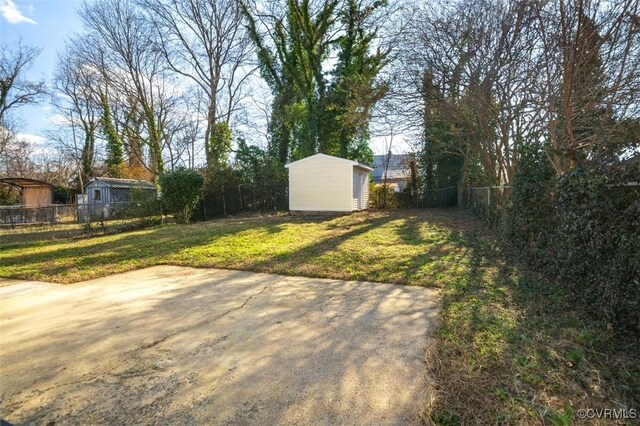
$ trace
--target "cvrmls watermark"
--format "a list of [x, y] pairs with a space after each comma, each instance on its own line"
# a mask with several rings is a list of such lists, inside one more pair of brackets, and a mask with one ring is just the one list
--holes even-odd
[[638, 413], [636, 409], [629, 409], [623, 408], [619, 409], [605, 408], [589, 408], [585, 409], [577, 409], [576, 416], [581, 419], [622, 419], [620, 420], [637, 419], [638, 417]]

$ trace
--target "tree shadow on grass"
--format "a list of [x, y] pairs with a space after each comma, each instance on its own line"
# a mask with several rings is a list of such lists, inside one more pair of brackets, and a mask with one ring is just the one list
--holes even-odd
[[[171, 228], [159, 228], [105, 239], [87, 240], [88, 246], [75, 246], [39, 253], [0, 256], [1, 263], [14, 262], [13, 275], [33, 276], [34, 271], [64, 278], [71, 268], [84, 268], [70, 277], [81, 278], [102, 267], [102, 275], [159, 263], [176, 263], [331, 278], [389, 282], [442, 287], [442, 324], [427, 361], [437, 395], [426, 409], [428, 419], [440, 423], [506, 423], [559, 422], [571, 414], [568, 408], [612, 408], [619, 402], [628, 407], [639, 406], [637, 344], [607, 331], [604, 324], [595, 323], [568, 302], [560, 287], [529, 271], [503, 253], [500, 242], [476, 220], [452, 210], [409, 210], [393, 212], [380, 212], [335, 218], [282, 218], [267, 220], [222, 221]], [[256, 245], [272, 251], [235, 253], [233, 244], [225, 253], [204, 251], [197, 258], [189, 256], [190, 250], [237, 243], [245, 232], [250, 246], [254, 235]], [[282, 237], [284, 246], [264, 244]], [[66, 261], [56, 265], [56, 257]], [[305, 340], [301, 344], [314, 344]]]
[[0, 253], [0, 267], [15, 277], [31, 278], [35, 270], [37, 278], [44, 279], [50, 278], [59, 281], [68, 281], [64, 276], [83, 278], [100, 276], [131, 269], [167, 262], [173, 254], [188, 247], [214, 244], [217, 239], [235, 235], [248, 230], [256, 231], [271, 235], [282, 232], [282, 223], [270, 222], [263, 223], [239, 223], [228, 226], [213, 226], [209, 224], [203, 228], [202, 224], [196, 224], [179, 226], [175, 225], [157, 227], [135, 232], [60, 242], [38, 247], [32, 251], [23, 249], [21, 254], [10, 254], [12, 250], [25, 248], [29, 245], [13, 246]]
[[572, 424], [578, 408], [632, 408], [638, 405], [640, 371], [634, 358], [640, 351], [638, 343], [609, 332], [605, 324], [590, 319], [588, 312], [571, 303], [561, 286], [528, 269], [502, 248], [504, 242], [478, 222], [463, 232], [451, 232], [451, 243], [465, 252], [462, 268], [449, 270], [449, 284], [442, 287], [442, 324], [428, 358], [429, 371], [434, 380], [436, 395], [424, 411], [428, 421], [438, 424], [531, 424]]

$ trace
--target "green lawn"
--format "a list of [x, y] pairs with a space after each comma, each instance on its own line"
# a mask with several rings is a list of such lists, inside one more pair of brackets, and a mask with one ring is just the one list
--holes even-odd
[[571, 304], [560, 289], [505, 257], [498, 241], [475, 220], [455, 210], [415, 210], [364, 213], [335, 218], [294, 218], [285, 216], [228, 219], [187, 225], [168, 225], [132, 232], [82, 239], [51, 241], [3, 242], [0, 233], [0, 276], [43, 280], [68, 283], [157, 264], [170, 264], [250, 270], [295, 275], [376, 281], [442, 288], [442, 323], [427, 356], [427, 365], [434, 384], [434, 398], [425, 408], [425, 420], [441, 424], [474, 423], [529, 423], [570, 424], [580, 408], [640, 408], [640, 369], [636, 354], [640, 352], [637, 342], [608, 330], [607, 325], [590, 321]]
[[355, 215], [329, 219], [278, 217], [229, 219], [180, 226], [170, 225], [130, 232], [77, 240], [9, 242], [0, 251], [0, 276], [27, 278], [68, 283], [156, 264], [169, 264], [251, 270], [296, 275], [366, 280], [407, 284], [437, 286], [447, 281], [464, 254], [457, 245], [462, 234], [454, 222], [464, 225], [463, 220], [438, 212], [426, 216], [420, 212], [399, 214], [380, 213]]

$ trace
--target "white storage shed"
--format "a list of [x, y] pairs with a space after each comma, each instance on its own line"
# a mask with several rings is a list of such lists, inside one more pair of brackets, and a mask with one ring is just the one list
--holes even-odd
[[289, 210], [293, 213], [317, 214], [321, 213], [345, 213], [367, 209], [369, 194], [369, 174], [373, 169], [355, 161], [323, 154], [316, 154], [290, 163], [285, 166], [289, 171]]

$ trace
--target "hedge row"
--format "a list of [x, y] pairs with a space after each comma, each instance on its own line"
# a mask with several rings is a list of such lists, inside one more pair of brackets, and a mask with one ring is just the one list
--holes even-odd
[[614, 324], [619, 329], [640, 334], [640, 187], [632, 183], [638, 178], [637, 165], [628, 164], [598, 170], [576, 169], [558, 178], [554, 176], [543, 153], [534, 147], [523, 153], [519, 170], [514, 182], [512, 198], [504, 218], [505, 232], [510, 242], [530, 264], [544, 271], [546, 275], [557, 278], [557, 282], [567, 286], [569, 293], [575, 300], [589, 307], [590, 313]]

